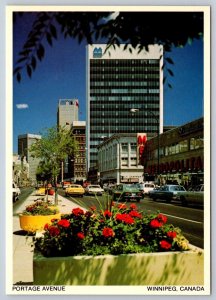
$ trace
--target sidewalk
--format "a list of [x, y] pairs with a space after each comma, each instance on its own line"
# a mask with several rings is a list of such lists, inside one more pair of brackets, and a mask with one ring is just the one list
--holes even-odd
[[[33, 248], [31, 247], [32, 237], [30, 236], [26, 239], [26, 234], [20, 227], [18, 214], [24, 210], [26, 206], [34, 202], [37, 199], [42, 197], [36, 196], [34, 191], [19, 207], [14, 213], [13, 220], [13, 284], [28, 285], [33, 284]], [[58, 195], [58, 206], [61, 213], [70, 213], [73, 208], [77, 207], [79, 206], [68, 199]], [[48, 196], [48, 199], [54, 200], [54, 196]]]

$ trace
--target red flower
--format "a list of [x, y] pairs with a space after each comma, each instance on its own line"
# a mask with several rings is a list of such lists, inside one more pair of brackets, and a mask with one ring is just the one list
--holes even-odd
[[107, 227], [103, 229], [102, 233], [104, 237], [108, 238], [109, 237], [113, 237], [115, 234], [112, 228]]
[[162, 240], [161, 242], [160, 240], [160, 246], [162, 249], [169, 250], [171, 247], [172, 246], [171, 243], [167, 242], [166, 240]]
[[76, 216], [83, 215], [84, 213], [84, 211], [78, 207], [79, 208], [74, 208], [72, 211], [72, 213]]
[[44, 226], [44, 230], [48, 230], [49, 226], [49, 224], [47, 222]]
[[134, 224], [134, 219], [128, 214], [116, 214], [116, 220], [119, 221], [120, 221], [127, 224]]
[[156, 219], [152, 219], [154, 220], [151, 220], [150, 225], [150, 227], [154, 228], [158, 228], [162, 226], [164, 224], [160, 222]]
[[130, 206], [131, 211], [132, 210], [136, 210], [137, 208], [136, 204], [132, 203]]
[[169, 231], [168, 233], [167, 231], [167, 236], [172, 239], [174, 239], [177, 235], [178, 234], [174, 231]]
[[78, 238], [82, 240], [83, 239], [85, 238], [84, 234], [82, 232], [78, 232], [77, 235]]
[[70, 222], [66, 219], [61, 219], [63, 220], [58, 221], [58, 225], [63, 227], [68, 228], [70, 226]]
[[49, 228], [49, 232], [51, 236], [58, 236], [60, 233], [60, 229], [58, 227], [54, 226], [50, 226]]
[[129, 212], [129, 214], [131, 217], [142, 218], [142, 216], [138, 211], [132, 210], [133, 211]]
[[124, 204], [119, 204], [118, 207], [118, 209], [127, 209], [127, 206]]
[[163, 223], [165, 224], [167, 221], [167, 217], [162, 214], [158, 214], [157, 219]]
[[105, 217], [109, 217], [109, 219], [112, 215], [112, 213], [110, 211], [106, 210], [105, 212], [104, 210], [104, 215]]

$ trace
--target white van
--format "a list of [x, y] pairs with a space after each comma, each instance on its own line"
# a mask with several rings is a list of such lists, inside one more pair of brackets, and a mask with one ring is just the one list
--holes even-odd
[[139, 183], [138, 186], [139, 184], [138, 188], [144, 193], [142, 194], [147, 194], [155, 188], [155, 184], [148, 182], [144, 183]]

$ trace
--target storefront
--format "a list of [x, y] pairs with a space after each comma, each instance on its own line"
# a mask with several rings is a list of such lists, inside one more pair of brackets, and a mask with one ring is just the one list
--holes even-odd
[[[154, 176], [155, 180], [158, 184], [173, 183], [181, 184], [187, 187], [193, 185], [203, 183], [204, 171], [204, 147], [203, 124], [203, 118], [199, 119], [168, 131], [147, 141], [145, 149], [142, 158], [142, 164], [144, 167], [144, 175], [145, 181], [148, 176]], [[157, 158], [159, 153], [159, 159]], [[159, 146], [159, 152], [158, 149], [158, 144]]]

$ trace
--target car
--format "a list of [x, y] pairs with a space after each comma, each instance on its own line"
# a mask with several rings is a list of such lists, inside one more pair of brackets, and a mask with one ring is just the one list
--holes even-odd
[[71, 195], [75, 196], [75, 195], [83, 197], [84, 193], [85, 195], [85, 191], [84, 189], [81, 185], [77, 184], [71, 184], [70, 186], [65, 189], [65, 196], [67, 196]]
[[186, 191], [184, 187], [180, 185], [176, 185], [168, 184], [169, 185], [165, 185], [161, 186], [158, 190], [155, 190], [155, 192], [151, 194], [151, 198], [155, 201], [157, 200], [155, 199], [162, 199], [167, 201], [165, 202], [170, 202], [177, 199], [177, 194], [181, 191]]
[[195, 187], [190, 189], [191, 190], [186, 191], [182, 191], [178, 193], [177, 199], [180, 201], [183, 206], [186, 206], [190, 204], [192, 205], [203, 206], [204, 204], [204, 184], [200, 184]]
[[71, 185], [71, 182], [67, 181], [63, 181], [62, 183], [62, 187], [64, 190]]
[[102, 195], [104, 193], [104, 189], [99, 186], [101, 185], [88, 185], [85, 189], [85, 193], [88, 195]]
[[146, 193], [146, 195], [155, 188], [155, 184], [151, 183], [150, 183], [144, 182], [146, 183], [137, 183], [136, 185], [140, 191], [142, 191], [145, 196]]
[[12, 184], [12, 196], [13, 202], [16, 202], [19, 198], [20, 193], [21, 193], [20, 189], [16, 184], [14, 181]]
[[46, 188], [44, 187], [40, 187], [36, 189], [35, 195], [40, 196], [44, 196], [46, 193]]
[[140, 202], [141, 199], [143, 199], [143, 194], [135, 185], [127, 184], [118, 184], [113, 191], [113, 201], [119, 200], [120, 201], [126, 201], [124, 202], [131, 201], [135, 201]]
[[153, 198], [154, 193], [158, 193], [157, 192], [160, 188], [160, 186], [156, 186], [155, 188], [149, 191], [148, 196], [151, 198]]

